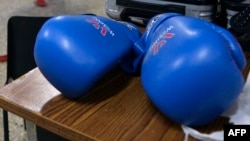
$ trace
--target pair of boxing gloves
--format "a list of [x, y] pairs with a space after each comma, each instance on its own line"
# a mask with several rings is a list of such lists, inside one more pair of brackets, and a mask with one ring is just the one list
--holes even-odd
[[104, 17], [92, 15], [66, 15], [54, 17], [48, 20], [42, 27], [37, 36], [34, 53], [35, 60], [38, 67], [47, 80], [65, 96], [71, 98], [77, 98], [82, 96], [88, 91], [108, 72], [115, 66], [120, 65], [125, 72], [132, 73], [140, 71], [141, 81], [146, 94], [149, 98], [162, 113], [174, 121], [189, 126], [197, 126], [206, 125], [217, 117], [233, 104], [241, 92], [244, 84], [244, 79], [241, 72], [244, 68], [246, 64], [245, 58], [240, 46], [231, 33], [224, 29], [206, 21], [173, 13], [167, 13], [155, 16], [149, 21], [144, 33], [142, 34], [138, 27], [128, 22], [119, 22]]

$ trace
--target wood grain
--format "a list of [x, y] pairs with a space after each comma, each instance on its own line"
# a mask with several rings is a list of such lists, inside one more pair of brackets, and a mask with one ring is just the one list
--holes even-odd
[[[114, 69], [97, 84], [94, 88], [79, 99], [74, 99], [76, 100], [66, 98], [47, 81], [40, 72], [38, 67], [10, 84], [0, 89], [0, 107], [16, 114], [35, 123], [36, 124], [57, 134], [74, 141], [94, 140], [109, 141], [122, 140], [127, 141], [131, 140], [142, 141], [162, 140], [163, 141], [181, 141], [184, 139], [184, 135], [179, 125], [173, 122], [159, 112], [149, 100], [145, 94], [140, 82], [140, 77], [136, 76], [132, 76], [125, 74], [117, 68]], [[197, 128], [200, 131], [207, 133], [214, 131], [223, 129], [223, 125], [228, 122], [226, 118], [219, 117], [213, 122], [203, 127]], [[243, 72], [244, 76], [247, 76], [250, 67], [249, 63]], [[250, 54], [246, 52], [246, 56], [249, 62]], [[195, 139], [190, 138], [190, 141], [194, 141]]]

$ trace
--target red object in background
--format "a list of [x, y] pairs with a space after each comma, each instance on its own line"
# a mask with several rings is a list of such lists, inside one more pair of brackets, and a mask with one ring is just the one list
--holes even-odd
[[45, 0], [35, 0], [36, 5], [41, 6], [46, 6], [47, 4]]
[[0, 56], [0, 62], [6, 62], [7, 60], [7, 55], [4, 55]]

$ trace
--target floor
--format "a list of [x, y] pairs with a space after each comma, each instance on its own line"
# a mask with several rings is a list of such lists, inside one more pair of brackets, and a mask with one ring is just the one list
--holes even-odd
[[[64, 14], [73, 14], [88, 13], [92, 13], [97, 15], [106, 16], [105, 11], [105, 0], [46, 0], [48, 5], [44, 7], [39, 7], [34, 4], [34, 0], [1, 0], [0, 3], [0, 45], [1, 43], [0, 50], [0, 56], [6, 54], [7, 50], [7, 42], [6, 44], [7, 38], [7, 22], [9, 17], [18, 15], [19, 16], [54, 16]], [[9, 122], [10, 126], [10, 141], [26, 141], [27, 139], [26, 132], [24, 131], [22, 118], [21, 118], [11, 113], [10, 114]], [[6, 62], [0, 62], [0, 87], [4, 86], [6, 78]], [[3, 141], [2, 117], [2, 111], [0, 111], [0, 141]]]

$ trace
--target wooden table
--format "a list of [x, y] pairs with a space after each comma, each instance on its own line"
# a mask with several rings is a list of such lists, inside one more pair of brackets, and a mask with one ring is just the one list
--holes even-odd
[[[117, 68], [113, 70], [94, 87], [91, 91], [81, 98], [76, 100], [71, 100], [63, 96], [43, 77], [38, 68], [35, 69], [9, 84], [0, 89], [0, 107], [6, 110], [14, 113], [24, 118], [33, 122], [39, 126], [68, 139], [76, 141], [93, 140], [111, 141], [118, 140], [130, 140], [153, 141], [163, 140], [164, 141], [182, 141], [184, 138], [184, 134], [179, 125], [174, 123], [160, 113], [152, 104], [146, 96], [140, 82], [140, 77], [136, 76], [130, 76], [123, 73]], [[217, 130], [222, 130], [225, 123], [227, 123], [227, 119], [220, 117], [210, 124], [204, 127], [199, 128], [200, 131], [208, 133]], [[249, 64], [244, 73], [245, 77], [249, 69]], [[250, 58], [249, 54], [246, 54], [247, 58]], [[191, 138], [190, 140], [195, 140]]]

